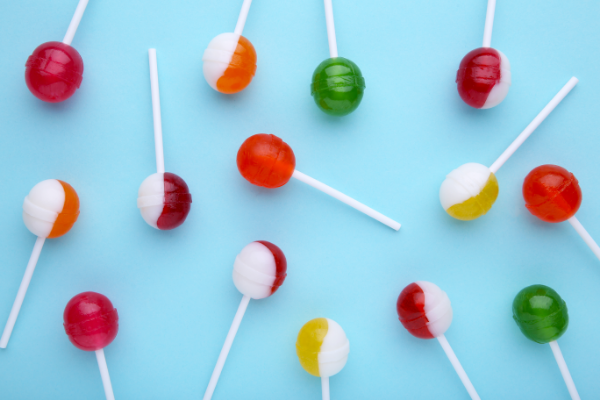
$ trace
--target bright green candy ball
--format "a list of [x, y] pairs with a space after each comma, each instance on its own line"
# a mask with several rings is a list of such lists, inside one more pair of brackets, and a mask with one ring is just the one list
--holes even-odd
[[316, 69], [313, 75], [311, 87], [311, 94], [319, 108], [329, 115], [342, 116], [346, 115], [354, 111], [358, 106], [362, 99], [365, 87], [365, 82], [361, 72], [357, 65], [351, 61], [342, 57], [325, 59]]
[[567, 329], [569, 320], [568, 316], [568, 312], [566, 304], [556, 291], [544, 285], [533, 285], [523, 289], [518, 293], [513, 302], [513, 317], [523, 334], [528, 338], [538, 343], [544, 344], [558, 339]]

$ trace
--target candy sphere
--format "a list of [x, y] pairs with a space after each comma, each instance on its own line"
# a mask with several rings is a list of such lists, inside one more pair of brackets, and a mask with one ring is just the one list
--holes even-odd
[[396, 306], [400, 321], [402, 324], [413, 336], [424, 339], [432, 339], [444, 334], [451, 324], [453, 317], [453, 313], [450, 301], [446, 293], [433, 283], [421, 281], [410, 284], [402, 290], [398, 298]]
[[544, 221], [553, 223], [565, 221], [575, 215], [580, 206], [582, 199], [582, 194], [577, 180], [574, 175], [562, 167], [554, 165], [542, 165], [532, 170], [527, 176], [524, 181], [523, 188], [523, 194], [527, 209], [535, 216]]
[[511, 83], [511, 77], [510, 64], [506, 56], [501, 52], [492, 48], [479, 48], [470, 52], [462, 59], [457, 74], [456, 81], [459, 94], [463, 101], [472, 107], [477, 108], [485, 109], [493, 107], [502, 102], [508, 93]]
[[253, 299], [261, 299], [271, 296], [283, 283], [287, 274], [287, 262], [284, 254], [279, 247], [267, 241], [255, 241], [246, 246], [235, 259], [233, 273], [233, 282], [237, 289], [243, 294], [248, 296]]
[[513, 318], [524, 335], [531, 340], [543, 344], [557, 340], [567, 329], [569, 320], [567, 306], [563, 299], [552, 288], [542, 285], [533, 285], [523, 289], [518, 293], [513, 302]]
[[451, 216], [457, 219], [464, 220], [472, 220], [480, 217], [488, 212], [496, 200], [499, 190], [497, 179], [487, 166], [475, 163], [467, 163], [449, 173], [441, 186], [439, 195], [441, 204], [445, 211]]
[[306, 323], [301, 329], [298, 335], [296, 345], [296, 350], [300, 363], [305, 370], [312, 375], [319, 377], [330, 377], [340, 372], [347, 362], [349, 351], [349, 342], [345, 333], [339, 324], [332, 320], [327, 318], [316, 318]]
[[242, 36], [234, 33], [224, 33], [215, 37], [209, 44], [203, 55], [203, 70], [204, 76], [208, 84], [214, 89], [222, 93], [229, 94], [240, 92], [249, 85], [255, 75], [257, 58], [256, 52], [253, 46], [249, 40]]
[[78, 348], [85, 351], [95, 351], [103, 348], [110, 344], [116, 337], [118, 330], [118, 313], [108, 298], [101, 294], [93, 292], [84, 292], [73, 297], [68, 303], [64, 311], [63, 317], [64, 321], [64, 327], [70, 341]]
[[238, 169], [242, 176], [252, 184], [268, 188], [275, 188], [280, 187], [287, 183], [291, 177], [295, 169], [295, 157], [293, 152], [289, 145], [276, 136], [271, 134], [257, 134], [250, 137], [243, 143], [238, 152], [237, 157], [237, 163]]
[[143, 181], [139, 189], [137, 203], [143, 218], [150, 226], [162, 230], [168, 230], [173, 229], [183, 224], [191, 208], [192, 198], [187, 185], [183, 179], [172, 173], [156, 173], [151, 175]]
[[325, 59], [316, 69], [313, 74], [311, 89], [311, 93], [317, 106], [327, 114], [337, 116], [343, 116], [351, 113], [358, 107], [363, 97], [365, 86], [365, 81], [360, 70], [356, 64], [349, 60], [342, 57]]
[[65, 182], [54, 179], [50, 179], [41, 182], [34, 186], [24, 200], [23, 207], [23, 219], [26, 226], [35, 236], [46, 238], [56, 238], [62, 236], [70, 230], [76, 221], [80, 213], [79, 208], [80, 205], [78, 195], [71, 185]]
[[84, 68], [83, 61], [79, 53], [72, 46], [59, 42], [47, 42], [37, 47], [28, 59], [26, 63], [25, 79], [28, 88], [38, 99], [48, 102], [54, 103], [63, 101], [71, 97], [80, 86]]

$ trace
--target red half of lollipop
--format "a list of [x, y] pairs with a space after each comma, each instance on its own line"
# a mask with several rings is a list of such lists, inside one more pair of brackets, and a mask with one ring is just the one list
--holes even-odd
[[116, 337], [118, 330], [118, 314], [111, 302], [107, 297], [101, 294], [93, 292], [85, 292], [77, 295], [68, 302], [63, 315], [64, 323], [64, 327], [70, 341], [78, 348], [85, 351], [94, 351], [102, 349], [111, 343]]

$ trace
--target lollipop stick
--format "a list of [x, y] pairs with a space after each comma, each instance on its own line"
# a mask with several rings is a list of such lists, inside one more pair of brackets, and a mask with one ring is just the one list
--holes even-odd
[[321, 377], [322, 385], [322, 399], [325, 400], [330, 400], [329, 380], [329, 377]]
[[159, 88], [157, 66], [156, 49], [149, 49], [149, 58], [150, 72], [151, 90], [153, 114], [154, 128], [155, 146], [157, 169], [157, 173], [165, 173], [164, 160], [162, 129], [160, 105]]
[[115, 399], [112, 387], [108, 370], [104, 353], [103, 349], [95, 351], [100, 371], [104, 389], [107, 400], [113, 400]]
[[555, 358], [558, 364], [560, 370], [569, 392], [572, 399], [575, 400], [580, 400], [580, 397], [577, 391], [573, 380], [571, 376], [565, 361], [558, 344], [556, 341], [550, 341], [549, 344], [553, 352]]
[[572, 77], [567, 83], [554, 97], [524, 130], [502, 154], [490, 167], [491, 173], [496, 173], [499, 169], [545, 119], [575, 86], [578, 82], [578, 78]]
[[81, 20], [89, 0], [80, 0], [70, 23], [67, 31], [63, 41], [64, 44], [70, 45], [73, 39]]
[[293, 177], [337, 199], [354, 208], [373, 218], [395, 230], [400, 230], [401, 224], [389, 218], [365, 205], [342, 193], [308, 176], [295, 169], [292, 176]]
[[242, 34], [246, 21], [248, 15], [252, 0], [244, 0], [236, 26], [234, 32], [235, 34], [242, 35]]
[[332, 0], [324, 0], [326, 21], [327, 30], [328, 38], [330, 53], [330, 57], [333, 58], [338, 57], [338, 53], [336, 39], [334, 21], [332, 5]]
[[495, 12], [496, 0], [488, 0], [487, 10], [484, 30], [483, 43], [483, 47], [491, 47], [492, 32]]
[[0, 348], [6, 348], [23, 302], [29, 285], [41, 252], [45, 239], [42, 237], [38, 237], [35, 243], [33, 250], [26, 268], [26, 270], [18, 291], [17, 295], [12, 307], [9, 317], [2, 335], [0, 339]]
[[450, 361], [470, 396], [472, 400], [480, 400], [480, 398], [462, 366], [459, 361], [452, 349], [449, 343], [443, 334], [437, 337], [437, 338]]
[[209, 400], [211, 399], [217, 384], [220, 375], [229, 352], [250, 300], [250, 296], [244, 295], [238, 308], [222, 349], [220, 353], [215, 367], [212, 374], [207, 388], [204, 395], [203, 400]]
[[585, 229], [575, 216], [571, 217], [568, 220], [573, 227], [598, 258], [600, 259], [600, 248], [598, 245], [590, 235]]

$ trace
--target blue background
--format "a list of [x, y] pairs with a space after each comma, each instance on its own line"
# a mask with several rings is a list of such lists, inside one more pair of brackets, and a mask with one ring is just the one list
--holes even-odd
[[[31, 96], [24, 83], [24, 63], [35, 47], [48, 40], [62, 40], [77, 1], [3, 0], [0, 11], [0, 183], [0, 325], [6, 321], [35, 239], [21, 221], [23, 197], [41, 180], [57, 177], [73, 185], [81, 199], [81, 216], [69, 235], [46, 242], [8, 348], [0, 352], [0, 397], [4, 399], [104, 399], [95, 356], [72, 347], [62, 327], [62, 313], [69, 298], [83, 291], [98, 291], [109, 297], [120, 313], [120, 333], [105, 352], [117, 399], [201, 399], [241, 296], [230, 279], [234, 258], [248, 242], [263, 239], [281, 246], [288, 259], [288, 278], [273, 298], [251, 302], [220, 379], [213, 399], [320, 399], [320, 380], [302, 371], [293, 346], [300, 327], [311, 318], [328, 317], [340, 322], [352, 345], [347, 367], [331, 379], [332, 399], [468, 399], [467, 394], [438, 343], [409, 336], [397, 319], [395, 303], [400, 290], [415, 280], [432, 280], [450, 295], [455, 319], [446, 336], [483, 399], [567, 399], [568, 393], [549, 347], [526, 340], [510, 317], [514, 295], [525, 286], [541, 282], [556, 289], [569, 305], [570, 326], [559, 342], [581, 397], [596, 397], [600, 391], [600, 310], [600, 263], [568, 223], [552, 225], [537, 220], [526, 211], [521, 194], [522, 179], [533, 167], [548, 163], [561, 165], [576, 174], [585, 196], [577, 216], [591, 234], [600, 240], [598, 159], [599, 28], [600, 2], [589, 0], [500, 0], [497, 6], [492, 45], [506, 54], [512, 65], [513, 85], [505, 101], [493, 110], [474, 110], [460, 101], [454, 82], [457, 65], [467, 52], [481, 45], [486, 8], [485, 0], [412, 2], [334, 0], [334, 9], [339, 53], [359, 64], [368, 85], [361, 106], [352, 115], [340, 119], [322, 114], [308, 93], [312, 70], [329, 55], [322, 1], [254, 1], [243, 33], [256, 47], [259, 67], [251, 85], [239, 95], [227, 96], [215, 92], [203, 81], [201, 56], [211, 38], [234, 28], [242, 1], [91, 0], [73, 43], [85, 61], [84, 83], [73, 97], [62, 104], [46, 104]], [[441, 209], [437, 193], [446, 173], [466, 162], [492, 163], [573, 74], [581, 82], [497, 174], [501, 194], [489, 214], [470, 223], [454, 220]], [[352, 196], [404, 224], [398, 233], [296, 180], [277, 190], [253, 187], [240, 176], [234, 163], [237, 150], [245, 138], [260, 132], [277, 134], [294, 148], [298, 169]], [[173, 231], [156, 231], [144, 223], [136, 206], [138, 186], [155, 168], [147, 49], [157, 48], [166, 167], [186, 180], [193, 196], [192, 210], [184, 225]]]

